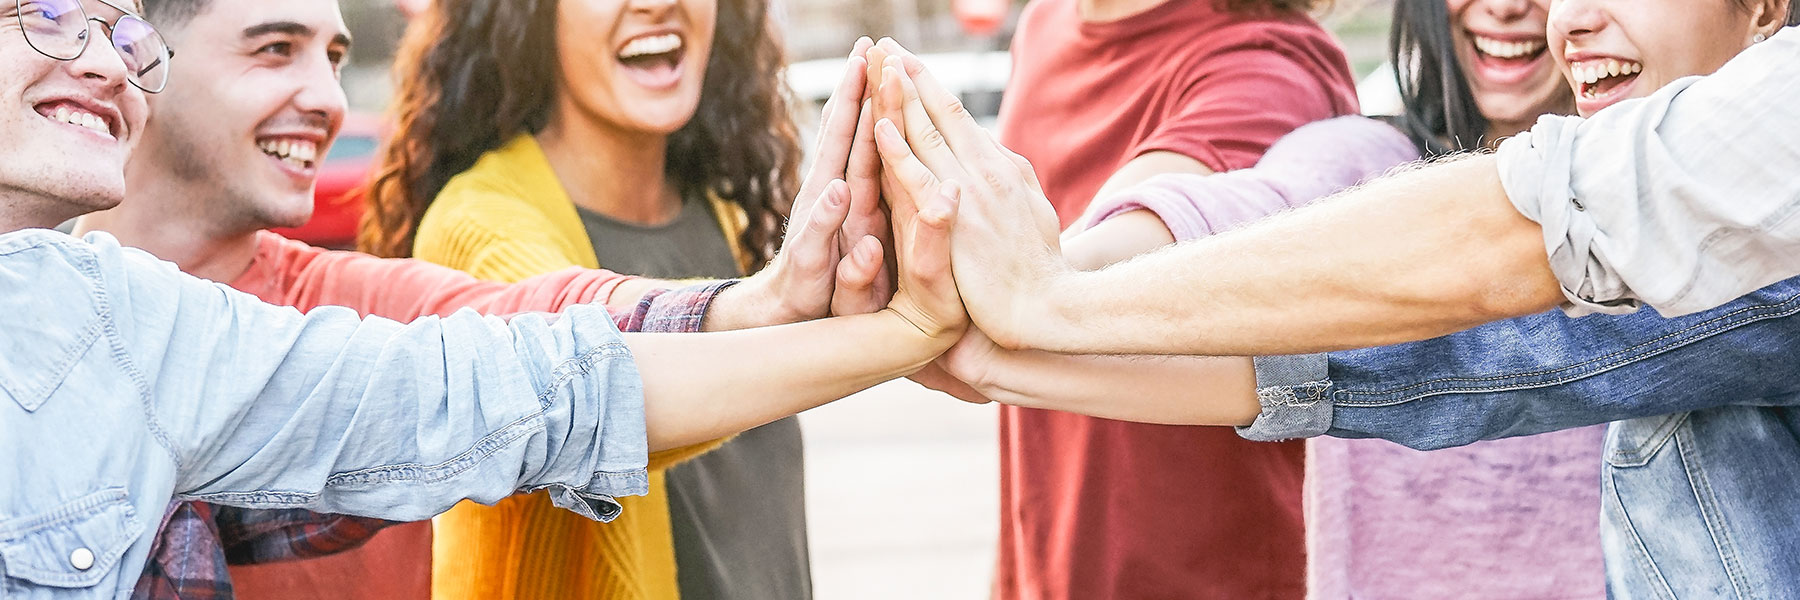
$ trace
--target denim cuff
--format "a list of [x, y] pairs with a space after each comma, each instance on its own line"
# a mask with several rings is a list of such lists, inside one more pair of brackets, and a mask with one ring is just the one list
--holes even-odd
[[611, 522], [622, 513], [622, 507], [617, 500], [617, 496], [642, 496], [648, 493], [648, 479], [646, 470], [636, 470], [625, 473], [596, 472], [592, 484], [580, 490], [561, 484], [553, 484], [546, 487], [553, 505], [576, 513], [586, 518], [605, 523]]
[[1327, 354], [1318, 354], [1254, 357], [1254, 363], [1261, 411], [1251, 425], [1237, 428], [1240, 436], [1253, 441], [1277, 441], [1320, 436], [1327, 432], [1332, 425], [1334, 405], [1331, 401]]

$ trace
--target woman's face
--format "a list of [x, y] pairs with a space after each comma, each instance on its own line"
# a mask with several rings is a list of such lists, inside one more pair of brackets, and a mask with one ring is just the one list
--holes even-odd
[[1567, 86], [1547, 51], [1546, 28], [1549, 0], [1446, 0], [1458, 59], [1480, 111], [1489, 121], [1527, 125], [1541, 114], [1565, 111], [1568, 104]]
[[560, 63], [558, 110], [577, 113], [562, 116], [590, 118], [629, 132], [669, 135], [683, 127], [695, 114], [710, 53], [718, 9], [717, 0], [562, 0], [558, 1], [556, 47]]
[[[1553, 0], [1549, 37], [1551, 49], [1569, 79], [1581, 115], [1588, 116], [1619, 101], [1648, 95], [1682, 76], [1709, 74], [1747, 47], [1758, 30], [1753, 26], [1766, 10], [1758, 1], [1748, 10], [1734, 0]], [[1772, 32], [1780, 19], [1765, 28]]]

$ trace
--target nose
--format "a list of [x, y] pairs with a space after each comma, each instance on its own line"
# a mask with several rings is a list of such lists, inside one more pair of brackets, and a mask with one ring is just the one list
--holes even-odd
[[73, 60], [64, 62], [64, 67], [74, 76], [93, 86], [112, 93], [123, 92], [122, 88], [127, 85], [128, 68], [119, 52], [113, 47], [106, 27], [96, 19], [91, 19], [87, 24], [88, 43], [80, 55]]
[[294, 106], [315, 124], [335, 133], [347, 110], [347, 98], [338, 76], [337, 68], [327, 59], [321, 57], [313, 62], [296, 81], [299, 86], [293, 98]]
[[665, 15], [674, 9], [680, 0], [629, 0], [629, 8], [634, 12], [645, 13], [660, 17]]
[[1602, 5], [1598, 0], [1555, 0], [1552, 4], [1549, 19], [1549, 29], [1566, 39], [1572, 40], [1598, 33], [1605, 28], [1608, 18]]
[[1522, 19], [1530, 15], [1534, 5], [1532, 0], [1483, 0], [1481, 9], [1487, 13], [1500, 23], [1508, 23]]

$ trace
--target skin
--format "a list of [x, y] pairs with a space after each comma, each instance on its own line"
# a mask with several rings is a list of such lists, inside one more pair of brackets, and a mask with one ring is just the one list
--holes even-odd
[[[1218, 398], [1239, 410], [1254, 406], [1254, 371], [1249, 358], [1073, 355], [1031, 350], [1007, 350], [996, 345], [978, 329], [972, 331], [938, 362], [943, 372], [967, 384], [982, 396], [1008, 404], [1067, 410], [1109, 418], [1166, 423], [1210, 423], [1194, 419], [1208, 414], [1194, 409], [1196, 398]], [[1510, 61], [1499, 70], [1477, 62], [1492, 59], [1477, 56], [1475, 46], [1465, 40], [1457, 56], [1478, 105], [1484, 107], [1484, 115], [1498, 115], [1490, 123], [1490, 136], [1512, 136], [1538, 116], [1523, 111], [1546, 109], [1572, 110], [1571, 96], [1563, 76], [1549, 57], [1542, 38], [1548, 22], [1548, 4], [1507, 0], [1452, 0], [1448, 6], [1460, 32], [1477, 31], [1491, 37], [1522, 31], [1537, 31], [1538, 52], [1533, 58]], [[1140, 210], [1122, 214], [1078, 235], [1064, 235], [1064, 252], [1072, 268], [1092, 271], [1173, 242], [1167, 228], [1152, 211]], [[1236, 411], [1230, 415], [1241, 418], [1222, 424], [1245, 425], [1255, 412]], [[954, 385], [927, 377], [926, 383], [960, 392]], [[1201, 392], [1195, 392], [1195, 382], [1206, 382]], [[930, 74], [908, 73], [922, 80]]]
[[[629, 334], [625, 336], [644, 381], [649, 445], [655, 450], [686, 446], [746, 429], [816, 406], [882, 381], [916, 371], [955, 341], [968, 323], [951, 273], [948, 243], [958, 196], [929, 193], [891, 196], [896, 231], [897, 291], [887, 308], [874, 313], [737, 332], [677, 335]], [[0, 72], [0, 134], [11, 140], [30, 139], [29, 151], [16, 151], [0, 170], [0, 223], [12, 230], [44, 226], [124, 200], [124, 171], [135, 133], [142, 130], [148, 112], [141, 92], [126, 82], [124, 64], [108, 46], [96, 44], [75, 61], [57, 62], [32, 50], [18, 33], [15, 20], [0, 18], [0, 60], [12, 67]], [[45, 118], [36, 109], [45, 98], [69, 96], [100, 109], [117, 106], [116, 140]], [[753, 365], [740, 359], [752, 352], [767, 357]], [[770, 347], [785, 348], [780, 354], [761, 352]], [[95, 14], [116, 17], [93, 4]], [[695, 364], [710, 366], [696, 373]]]
[[[166, 90], [146, 102], [159, 117], [141, 129], [143, 140], [125, 166], [129, 203], [81, 218], [77, 233], [100, 230], [179, 265], [185, 272], [216, 281], [232, 281], [249, 268], [257, 250], [256, 233], [264, 228], [301, 226], [312, 216], [316, 168], [295, 168], [265, 153], [258, 143], [282, 140], [315, 144], [322, 158], [338, 133], [348, 107], [337, 75], [351, 42], [335, 1], [246, 0], [213, 3], [187, 23], [161, 31], [172, 46], [192, 49], [182, 53]], [[851, 202], [845, 185], [832, 180], [863, 181], [846, 175], [855, 137], [857, 112], [848, 109], [828, 114], [819, 139], [820, 158], [807, 173], [795, 207], [794, 230], [770, 267], [720, 295], [703, 325], [709, 332], [802, 321], [827, 315], [836, 301], [842, 315], [877, 311], [893, 293], [881, 255], [887, 227], [885, 214]], [[627, 310], [648, 290], [677, 284], [647, 278], [622, 284], [608, 303]], [[846, 84], [837, 104], [854, 105], [861, 88], [861, 68], [852, 69], [857, 79]], [[865, 173], [875, 167], [871, 139], [859, 152]]]
[[[981, 129], [943, 108], [949, 103], [936, 99], [922, 104], [931, 111], [929, 126], [906, 125], [910, 150], [882, 145], [889, 169], [913, 153], [936, 176], [974, 182], [963, 190], [970, 197], [956, 233], [956, 265], [973, 320], [1002, 346], [1074, 353], [1234, 355], [1289, 354], [1374, 346], [1435, 337], [1486, 322], [1539, 312], [1561, 304], [1562, 294], [1548, 266], [1539, 228], [1510, 207], [1491, 156], [1449, 161], [1381, 180], [1327, 202], [1227, 235], [1178, 246], [1096, 272], [1075, 272], [1059, 260], [1055, 240], [1045, 238], [1041, 225], [1049, 210], [1028, 166], [1011, 159]], [[1787, 9], [1783, 3], [1749, 12], [1764, 35], [1774, 33]], [[1486, 231], [1479, 240], [1463, 231]]]
[[[22, 34], [14, 5], [0, 9], [0, 55], [8, 56], [6, 74], [0, 78], [0, 129], [12, 140], [33, 140], [32, 144], [6, 144], [0, 151], [0, 230], [53, 227], [80, 214], [113, 207], [124, 199], [124, 163], [139, 140], [148, 114], [143, 92], [128, 83], [123, 59], [106, 43], [92, 43], [82, 55], [71, 61], [56, 61], [31, 48]], [[56, 102], [74, 102], [109, 120], [111, 139], [46, 117], [41, 111], [53, 111]], [[91, 16], [114, 22], [121, 12], [103, 3], [90, 0], [83, 5]], [[105, 40], [99, 24], [91, 24], [89, 34]]]
[[1610, 88], [1601, 97], [1588, 97], [1580, 84], [1574, 84], [1579, 111], [1584, 117], [1625, 99], [1644, 96], [1683, 76], [1710, 74], [1750, 45], [1756, 34], [1772, 35], [1780, 28], [1787, 11], [1786, 2], [1754, 1], [1744, 8], [1731, 0], [1699, 0], [1707, 10], [1696, 10], [1695, 2], [1676, 0], [1649, 0], [1627, 3], [1602, 0], [1557, 0], [1552, 11], [1549, 32], [1550, 50], [1566, 72], [1570, 65], [1609, 59], [1633, 61], [1642, 64], [1643, 71]]

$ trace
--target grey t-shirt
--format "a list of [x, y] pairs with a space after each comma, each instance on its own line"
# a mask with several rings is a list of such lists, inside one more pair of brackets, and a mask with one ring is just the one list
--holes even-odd
[[[805, 600], [813, 597], [806, 528], [802, 437], [797, 418], [791, 417], [743, 433], [721, 447], [667, 471], [667, 483], [679, 589], [682, 600]], [[698, 197], [685, 200], [680, 216], [667, 225], [648, 227], [626, 223], [578, 208], [601, 266], [612, 271], [666, 279], [739, 277], [739, 267], [708, 201]]]

